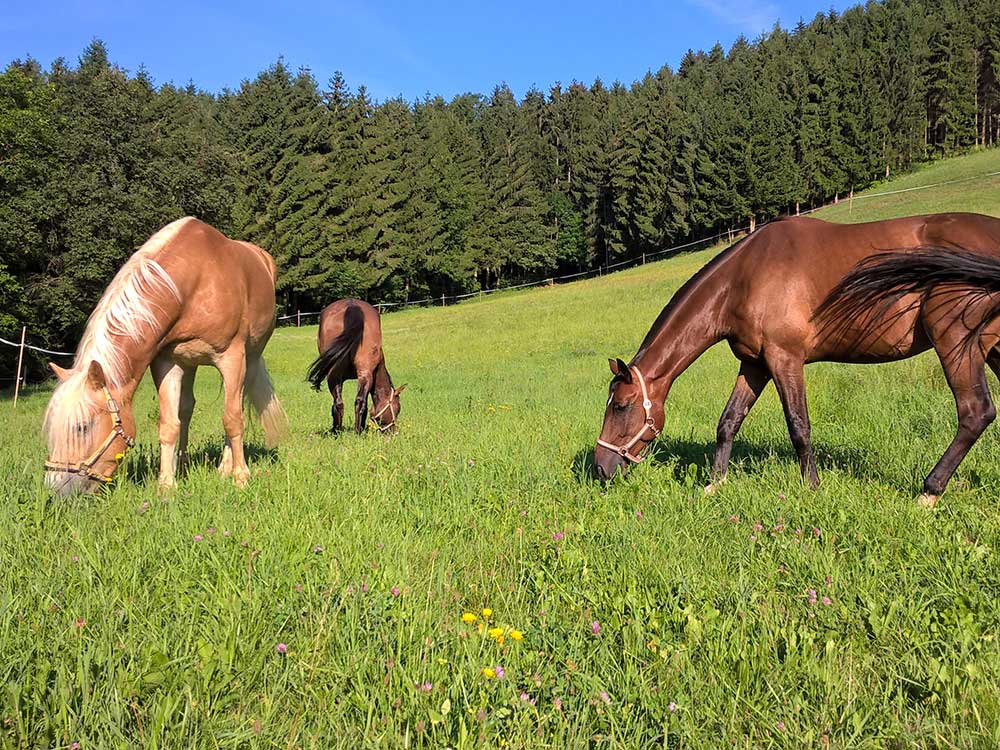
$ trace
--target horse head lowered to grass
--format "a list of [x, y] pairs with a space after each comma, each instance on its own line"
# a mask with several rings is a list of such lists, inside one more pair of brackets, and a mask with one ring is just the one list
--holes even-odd
[[664, 428], [664, 402], [675, 379], [710, 347], [724, 339], [740, 362], [736, 383], [719, 422], [709, 490], [725, 478], [735, 435], [768, 382], [774, 380], [803, 476], [815, 487], [818, 477], [812, 452], [803, 367], [810, 362], [875, 363], [904, 359], [934, 348], [956, 400], [959, 426], [954, 440], [925, 480], [921, 502], [933, 506], [966, 453], [996, 415], [985, 377], [986, 364], [1000, 376], [1000, 306], [1000, 218], [955, 212], [850, 225], [834, 224], [811, 218], [789, 218], [770, 223], [715, 257], [677, 292], [660, 313], [631, 362], [611, 360], [612, 379], [601, 433], [593, 457], [602, 482], [642, 460], [645, 451]]
[[210, 364], [219, 370], [223, 381], [225, 441], [219, 471], [244, 485], [249, 475], [243, 451], [243, 400], [244, 392], [259, 413], [268, 442], [276, 442], [283, 428], [284, 414], [276, 398], [261, 354], [274, 329], [276, 267], [270, 255], [254, 245], [229, 239], [214, 228], [188, 216], [160, 229], [124, 264], [105, 291], [89, 319], [71, 370], [51, 365], [60, 382], [53, 393], [43, 420], [49, 456], [45, 466], [47, 484], [59, 493], [92, 490], [110, 482], [136, 434], [131, 400], [145, 371], [149, 367], [159, 396], [160, 485], [174, 484], [177, 464], [185, 460], [189, 424], [194, 404], [193, 385], [197, 366]]
[[371, 396], [373, 411], [370, 418], [382, 432], [395, 431], [401, 409], [400, 396], [406, 385], [395, 388], [385, 362], [380, 316], [378, 310], [369, 303], [355, 299], [342, 299], [328, 305], [321, 311], [317, 343], [319, 355], [310, 366], [307, 379], [316, 391], [326, 381], [334, 401], [331, 411], [333, 433], [343, 429], [344, 406], [342, 392], [344, 380], [357, 379], [358, 387], [355, 403], [355, 432], [364, 432], [368, 418], [368, 400]]

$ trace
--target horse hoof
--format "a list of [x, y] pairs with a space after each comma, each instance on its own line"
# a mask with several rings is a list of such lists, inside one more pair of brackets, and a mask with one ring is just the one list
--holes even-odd
[[704, 495], [711, 495], [715, 493], [717, 487], [715, 483], [710, 483], [704, 487]]
[[917, 504], [922, 507], [930, 509], [934, 508], [940, 497], [940, 495], [936, 495], [924, 492], [917, 498]]
[[235, 486], [241, 489], [245, 488], [248, 484], [249, 480], [249, 472], [238, 472], [234, 471], [232, 476]]

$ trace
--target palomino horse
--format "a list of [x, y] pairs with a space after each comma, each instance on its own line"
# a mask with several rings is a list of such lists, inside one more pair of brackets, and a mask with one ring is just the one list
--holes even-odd
[[197, 366], [210, 364], [219, 370], [223, 382], [225, 442], [218, 471], [242, 486], [250, 476], [243, 451], [243, 398], [245, 393], [259, 414], [269, 444], [277, 440], [285, 420], [261, 355], [274, 329], [276, 266], [268, 253], [249, 243], [229, 239], [214, 228], [190, 216], [168, 224], [151, 237], [119, 270], [90, 316], [71, 370], [50, 365], [60, 381], [49, 402], [44, 421], [50, 459], [45, 463], [47, 484], [60, 493], [91, 490], [109, 482], [135, 436], [132, 398], [147, 366], [151, 371], [159, 399], [160, 485], [173, 485], [178, 461], [184, 462], [189, 424], [194, 404], [193, 385]]
[[[664, 425], [664, 402], [675, 379], [712, 345], [725, 339], [741, 364], [736, 384], [719, 422], [710, 487], [725, 478], [734, 438], [748, 412], [770, 380], [775, 383], [803, 476], [815, 487], [818, 477], [811, 447], [803, 367], [810, 362], [876, 363], [905, 359], [934, 347], [957, 402], [959, 428], [954, 440], [924, 482], [921, 502], [933, 506], [972, 444], [996, 416], [985, 379], [984, 362], [1000, 376], [1000, 324], [992, 322], [988, 295], [966, 276], [956, 283], [927, 287], [900, 276], [900, 253], [921, 252], [921, 260], [934, 255], [925, 248], [962, 249], [994, 263], [1000, 254], [1000, 219], [975, 214], [949, 213], [850, 225], [834, 224], [810, 218], [790, 218], [772, 222], [717, 256], [680, 288], [659, 315], [630, 364], [611, 359], [612, 378], [602, 431], [593, 456], [602, 482], [639, 460]], [[888, 252], [895, 265], [879, 268], [878, 257]], [[871, 257], [870, 264], [847, 276], [859, 263]]]
[[342, 394], [343, 381], [357, 378], [358, 388], [355, 403], [355, 431], [360, 434], [365, 428], [368, 416], [368, 398], [371, 394], [374, 412], [371, 417], [382, 432], [394, 429], [401, 409], [399, 395], [405, 387], [394, 388], [385, 361], [379, 312], [372, 305], [356, 299], [342, 299], [328, 305], [321, 312], [317, 344], [320, 354], [310, 367], [307, 378], [317, 391], [325, 379], [334, 401], [331, 411], [333, 433], [342, 430], [344, 406]]

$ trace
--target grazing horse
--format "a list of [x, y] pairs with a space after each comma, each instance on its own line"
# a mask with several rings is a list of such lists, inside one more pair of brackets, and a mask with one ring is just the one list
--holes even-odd
[[355, 403], [355, 430], [359, 435], [365, 428], [368, 417], [368, 396], [372, 398], [373, 420], [382, 432], [395, 429], [401, 407], [399, 395], [405, 387], [394, 388], [385, 361], [379, 312], [372, 305], [356, 299], [342, 299], [328, 305], [321, 311], [317, 343], [319, 355], [310, 366], [307, 379], [317, 391], [325, 379], [334, 401], [331, 411], [333, 433], [342, 430], [344, 406], [342, 393], [343, 381], [357, 378], [358, 388]]
[[220, 371], [224, 392], [224, 446], [218, 471], [244, 486], [249, 476], [243, 448], [243, 398], [245, 394], [259, 413], [268, 443], [276, 443], [285, 422], [261, 354], [274, 329], [276, 267], [270, 255], [252, 244], [230, 239], [211, 226], [187, 216], [159, 229], [119, 270], [91, 314], [70, 370], [51, 365], [59, 381], [43, 418], [49, 456], [45, 464], [47, 484], [61, 494], [92, 490], [110, 482], [123, 456], [134, 440], [133, 396], [146, 368], [150, 369], [159, 399], [160, 485], [174, 485], [177, 463], [185, 463], [189, 424], [195, 401], [192, 390], [197, 366], [210, 364]]
[[[961, 250], [994, 263], [1000, 256], [1000, 219], [968, 213], [948, 213], [849, 225], [829, 223], [812, 218], [788, 218], [770, 223], [715, 257], [678, 291], [660, 313], [631, 362], [609, 360], [613, 375], [601, 433], [593, 453], [598, 476], [603, 482], [637, 462], [664, 426], [664, 402], [675, 379], [712, 345], [725, 339], [741, 364], [735, 385], [719, 422], [709, 490], [725, 478], [735, 434], [768, 382], [774, 380], [803, 476], [814, 487], [819, 483], [811, 446], [803, 367], [810, 362], [877, 363], [904, 359], [934, 348], [956, 399], [959, 426], [956, 437], [924, 482], [921, 504], [934, 505], [966, 452], [995, 416], [984, 373], [984, 362], [1000, 377], [1000, 327], [990, 306], [991, 296], [964, 267], [948, 276], [949, 265], [932, 265], [941, 272], [926, 285], [899, 273], [909, 260], [926, 262], [939, 251]], [[881, 257], [892, 264], [879, 266]]]

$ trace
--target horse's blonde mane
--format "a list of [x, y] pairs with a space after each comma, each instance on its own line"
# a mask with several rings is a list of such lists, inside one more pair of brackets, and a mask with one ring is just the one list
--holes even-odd
[[108, 386], [113, 389], [124, 385], [133, 374], [124, 342], [138, 343], [150, 336], [159, 336], [167, 323], [167, 299], [181, 301], [180, 293], [174, 281], [154, 258], [192, 217], [186, 217], [168, 224], [153, 235], [125, 263], [108, 286], [89, 318], [75, 357], [71, 373], [55, 390], [45, 413], [44, 429], [48, 438], [50, 454], [57, 448], [76, 455], [83, 450], [74, 426], [91, 420], [99, 406], [89, 395], [87, 387], [87, 371], [91, 361], [97, 361], [103, 368]]

